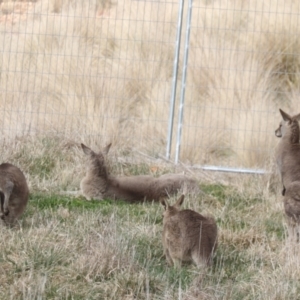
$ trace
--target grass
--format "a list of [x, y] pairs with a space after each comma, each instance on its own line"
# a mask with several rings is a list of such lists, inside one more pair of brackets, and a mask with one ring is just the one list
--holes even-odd
[[[33, 3], [25, 17], [11, 23], [0, 15], [0, 43], [4, 45], [0, 67], [0, 103], [3, 113], [1, 131], [2, 140], [6, 142], [17, 137], [41, 135], [58, 135], [90, 145], [103, 145], [110, 142], [122, 152], [136, 150], [152, 157], [160, 157], [165, 154], [167, 135], [178, 8], [178, 1], [168, 1], [94, 0], [84, 1], [40, 0]], [[211, 1], [195, 0], [193, 6], [186, 89], [180, 160], [190, 164], [206, 164], [260, 168], [269, 168], [269, 155], [276, 143], [273, 133], [280, 119], [278, 108], [297, 112], [300, 62], [298, 56], [300, 44], [297, 40], [299, 5], [294, 1], [279, 0], [275, 6], [269, 1], [262, 3], [258, 0], [247, 2], [241, 0]], [[52, 162], [40, 158], [46, 174], [53, 167]], [[180, 54], [178, 84], [181, 80], [182, 58]], [[174, 133], [171, 157], [174, 157], [176, 141]], [[176, 105], [174, 125], [178, 122]]]
[[[108, 199], [101, 201], [92, 201], [49, 193], [33, 192], [19, 229], [0, 228], [1, 241], [0, 262], [0, 279], [3, 287], [0, 291], [0, 299], [181, 299], [269, 299], [274, 291], [275, 299], [296, 299], [300, 287], [297, 269], [291, 271], [291, 265], [298, 261], [297, 254], [285, 244], [285, 232], [282, 209], [272, 203], [278, 201], [271, 194], [268, 200], [262, 195], [249, 194], [245, 191], [241, 192], [232, 185], [202, 183], [201, 187], [204, 193], [196, 198], [187, 198], [184, 206], [209, 214], [213, 209], [219, 230], [219, 244], [212, 267], [205, 270], [187, 264], [179, 270], [168, 266], [164, 257], [161, 240], [163, 207], [158, 203], [130, 204]], [[269, 210], [269, 215], [264, 214]]]
[[[101, 0], [79, 1], [41, 0], [33, 3], [25, 18], [10, 23], [10, 11], [16, 8], [8, 0], [0, 13], [0, 42], [3, 46], [0, 67], [1, 148], [0, 153], [1, 160], [16, 164], [24, 171], [31, 191], [30, 201], [17, 229], [0, 228], [0, 299], [256, 299], [299, 299], [299, 246], [288, 245], [278, 180], [274, 171], [273, 152], [276, 142], [273, 132], [279, 121], [278, 107], [290, 112], [299, 107], [299, 43], [295, 37], [299, 35], [298, 22], [300, 7], [297, 1], [279, 0], [274, 7], [272, 2], [234, 0], [194, 1], [180, 160], [188, 164], [205, 164], [264, 168], [271, 173], [260, 176], [210, 174], [192, 170], [204, 194], [186, 199], [183, 206], [215, 216], [219, 230], [219, 244], [212, 268], [201, 270], [189, 265], [177, 270], [168, 266], [164, 257], [161, 242], [162, 206], [154, 203], [131, 205], [106, 199], [100, 202], [66, 196], [66, 192], [78, 190], [84, 171], [85, 158], [80, 147], [81, 141], [96, 150], [109, 142], [113, 144], [109, 157], [113, 173], [127, 175], [149, 174], [158, 175], [170, 172], [182, 172], [182, 168], [168, 164], [161, 157], [165, 153], [178, 7], [178, 2], [120, 0], [115, 2]], [[175, 141], [170, 156], [174, 156]], [[183, 67], [180, 57], [179, 70]]]

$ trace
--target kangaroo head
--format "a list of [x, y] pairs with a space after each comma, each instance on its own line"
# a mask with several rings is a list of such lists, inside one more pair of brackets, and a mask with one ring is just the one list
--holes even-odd
[[181, 195], [180, 197], [173, 206], [170, 206], [165, 198], [160, 201], [162, 205], [163, 205], [165, 210], [163, 214], [164, 219], [166, 219], [172, 216], [177, 214], [180, 210], [180, 206], [181, 206], [184, 200], [184, 195]]
[[294, 115], [296, 116], [291, 116], [283, 111], [284, 110], [279, 109], [283, 119], [279, 124], [279, 126], [275, 131], [275, 135], [280, 138], [289, 135], [294, 143], [299, 143], [299, 125], [298, 121], [300, 120], [300, 114]]
[[106, 161], [105, 157], [108, 153], [111, 146], [111, 143], [104, 147], [102, 151], [100, 151], [97, 153], [82, 143], [81, 142], [81, 146], [82, 148], [84, 153], [89, 156], [88, 165], [87, 167], [88, 171], [96, 175], [103, 176], [106, 178], [108, 174], [105, 161]]

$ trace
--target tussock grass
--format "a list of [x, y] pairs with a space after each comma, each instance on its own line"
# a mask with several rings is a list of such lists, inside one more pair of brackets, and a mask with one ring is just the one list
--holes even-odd
[[[3, 113], [1, 131], [1, 136], [7, 138], [24, 135], [57, 134], [78, 140], [84, 139], [88, 144], [96, 142], [102, 144], [111, 141], [120, 149], [133, 148], [155, 157], [164, 154], [166, 144], [178, 6], [177, 2], [123, 0], [119, 1], [97, 0], [86, 1], [40, 0], [28, 12], [26, 20], [12, 26], [4, 22], [0, 23], [0, 41], [4, 48], [1, 59], [0, 106]], [[273, 132], [278, 122], [278, 107], [297, 112], [299, 88], [299, 42], [297, 42], [299, 6], [295, 1], [277, 1], [275, 6], [270, 2], [233, 0], [223, 1], [206, 1], [198, 0], [194, 2], [184, 116], [181, 161], [194, 164], [217, 164], [250, 167], [268, 168], [270, 154], [276, 143]], [[178, 71], [182, 70], [182, 60]], [[175, 125], [178, 119], [175, 112]]]
[[[258, 186], [254, 179], [248, 177], [247, 183], [250, 189], [243, 188], [240, 179], [238, 188], [234, 183], [227, 185], [221, 184], [201, 183], [201, 187], [204, 193], [195, 198], [187, 198], [184, 206], [206, 214], [214, 214], [219, 228], [219, 246], [215, 256], [213, 267], [203, 270], [187, 264], [179, 270], [168, 266], [164, 257], [161, 240], [163, 207], [158, 203], [131, 204], [106, 200], [89, 202], [79, 198], [75, 199], [67, 196], [37, 192], [32, 193], [27, 210], [20, 222], [20, 227], [14, 229], [0, 228], [1, 242], [0, 259], [1, 263], [0, 274], [1, 285], [0, 298], [7, 299], [175, 299], [266, 299], [274, 296], [279, 299], [296, 299], [299, 292], [300, 286], [298, 282], [299, 273], [295, 267], [299, 262], [298, 254], [298, 245], [291, 246], [286, 242], [281, 200], [270, 193], [266, 198], [260, 190], [254, 194], [251, 189]], [[265, 187], [259, 186], [266, 193]]]
[[[179, 299], [265, 299], [276, 293], [278, 298], [294, 299], [299, 291], [298, 277], [299, 273], [293, 266], [298, 263], [298, 245], [292, 247], [287, 240], [278, 180], [273, 174], [264, 176], [230, 175], [195, 173], [203, 193], [197, 196], [187, 197], [183, 206], [215, 217], [219, 228], [219, 245], [211, 268], [198, 270], [195, 266], [185, 265], [180, 271], [168, 266], [164, 257], [161, 239], [163, 207], [159, 203], [129, 204], [108, 199], [101, 201], [87, 201], [82, 197], [75, 198], [60, 194], [61, 192], [78, 189], [84, 170], [84, 156], [78, 143], [55, 136], [46, 138], [42, 136], [23, 138], [7, 144], [1, 151], [2, 159], [19, 165], [28, 177], [31, 194], [27, 209], [20, 222], [19, 227], [11, 229], [0, 227], [0, 263], [1, 299]], [[167, 172], [174, 171], [174, 167], [162, 162], [140, 158], [141, 163], [135, 153], [119, 151], [113, 149], [108, 158], [113, 172], [126, 175], [141, 174], [152, 174], [157, 175]], [[136, 156], [133, 163], [132, 156]]]
[[170, 165], [159, 158], [165, 149], [177, 14], [177, 2], [105, 1], [42, 0], [35, 3], [26, 20], [12, 26], [7, 23], [0, 22], [0, 42], [3, 48], [0, 64], [0, 107], [2, 114], [0, 160], [16, 164], [23, 170], [28, 180], [31, 192], [30, 202], [18, 228], [8, 229], [0, 226], [0, 299], [297, 299], [300, 291], [299, 276], [299, 245], [290, 245], [287, 239], [278, 179], [275, 175], [272, 154], [276, 141], [273, 133], [279, 119], [277, 108], [297, 111], [299, 88], [299, 44], [297, 40], [299, 3], [293, 0], [272, 2], [234, 0], [230, 1], [195, 1], [193, 15], [181, 160], [188, 163], [239, 165], [247, 167], [264, 167], [272, 172], [263, 176], [209, 174], [198, 171], [192, 172], [200, 182], [203, 193], [196, 197], [186, 199], [184, 206], [216, 218], [219, 229], [219, 245], [212, 268], [199, 270], [192, 266], [183, 266], [180, 271], [167, 266], [161, 245], [162, 207], [154, 203], [134, 205], [106, 200], [98, 202], [64, 196], [61, 192], [77, 190], [84, 171], [85, 158], [80, 148], [81, 141], [96, 149], [108, 142], [114, 143], [109, 158], [112, 171], [118, 174], [161, 174], [166, 172], [188, 170]]

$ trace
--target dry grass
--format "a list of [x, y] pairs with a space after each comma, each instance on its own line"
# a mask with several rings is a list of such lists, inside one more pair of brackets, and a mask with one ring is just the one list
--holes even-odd
[[[78, 144], [55, 136], [51, 138], [28, 137], [14, 141], [1, 150], [2, 159], [17, 164], [25, 171], [31, 190], [31, 196], [27, 210], [20, 223], [20, 228], [12, 229], [0, 228], [1, 243], [0, 250], [0, 280], [1, 284], [0, 299], [180, 299], [263, 299], [267, 299], [276, 294], [277, 299], [294, 299], [299, 292], [300, 287], [297, 279], [300, 275], [298, 269], [293, 267], [298, 264], [298, 248], [290, 248], [286, 241], [281, 199], [277, 177], [270, 176], [228, 175], [224, 176], [207, 173], [195, 174], [199, 180], [203, 193], [195, 198], [187, 198], [184, 206], [206, 214], [215, 215], [219, 229], [219, 247], [215, 257], [213, 267], [207, 270], [198, 270], [192, 266], [184, 266], [181, 271], [168, 267], [164, 257], [161, 240], [162, 228], [162, 206], [158, 204], [129, 205], [124, 203], [111, 201], [89, 202], [60, 195], [61, 190], [77, 189], [84, 170], [84, 156]], [[172, 170], [169, 165], [143, 158], [140, 164], [128, 163], [133, 155], [136, 162], [137, 154], [122, 153], [113, 148], [109, 158], [113, 172], [126, 174], [161, 173]]]
[[194, 209], [205, 214], [214, 214], [219, 228], [219, 245], [212, 268], [198, 270], [193, 266], [184, 266], [180, 271], [168, 266], [164, 257], [161, 240], [163, 206], [154, 203], [129, 205], [125, 203], [106, 200], [89, 202], [48, 193], [33, 192], [26, 212], [18, 229], [0, 228], [1, 243], [0, 262], [1, 299], [241, 299], [296, 299], [300, 291], [298, 245], [291, 247], [285, 240], [285, 231], [281, 199], [268, 191], [265, 182], [269, 178], [243, 177], [232, 177], [229, 185], [221, 184], [215, 177], [215, 183], [201, 183], [203, 193], [196, 198], [187, 198], [184, 206]]
[[2, 115], [0, 158], [19, 166], [26, 173], [32, 195], [19, 229], [0, 228], [0, 299], [297, 299], [300, 295], [298, 245], [292, 246], [286, 243], [280, 188], [272, 159], [272, 152], [276, 143], [274, 130], [279, 120], [278, 107], [294, 112], [298, 110], [299, 70], [298, 13], [300, 9], [298, 1], [277, 1], [276, 5], [260, 1], [195, 1], [194, 5], [181, 160], [197, 164], [221, 164], [250, 167], [264, 167], [273, 172], [264, 176], [231, 175], [196, 173], [204, 193], [185, 202], [185, 206], [216, 217], [219, 228], [219, 246], [212, 268], [205, 271], [187, 265], [179, 271], [168, 267], [162, 253], [161, 236], [162, 206], [155, 204], [128, 205], [111, 201], [87, 202], [62, 196], [61, 191], [77, 190], [84, 171], [84, 156], [77, 144], [83, 142], [95, 149], [111, 141], [113, 146], [110, 156], [112, 170], [119, 174], [158, 174], [182, 170], [159, 159], [165, 149], [177, 14], [177, 2], [150, 2], [123, 0], [115, 3], [104, 1], [41, 0], [34, 3], [24, 19], [7, 19], [18, 4], [5, 4], [0, 14], [0, 44], [4, 47], [0, 60], [0, 107]]
[[[177, 19], [177, 2], [121, 0], [116, 2], [104, 1], [42, 0], [36, 2], [26, 12], [26, 20], [21, 19], [12, 25], [8, 22], [0, 22], [0, 43], [4, 47], [1, 59], [0, 105], [2, 116], [1, 136], [7, 138], [14, 136], [57, 133], [76, 139], [85, 139], [89, 142], [113, 142], [118, 148], [133, 147], [154, 156], [164, 155], [167, 135], [174, 49]], [[191, 36], [181, 160], [187, 163], [243, 166], [248, 167], [266, 167], [270, 152], [276, 143], [273, 132], [279, 118], [278, 107], [291, 111], [297, 111], [299, 88], [299, 56], [298, 27], [299, 4], [295, 1], [277, 1], [276, 7], [269, 2], [233, 0], [223, 1], [206, 1], [196, 0], [194, 4]]]
[[[76, 199], [60, 195], [64, 190], [77, 190], [84, 171], [85, 157], [78, 143], [55, 137], [24, 137], [7, 144], [2, 149], [0, 154], [4, 161], [15, 163], [23, 169], [28, 179], [31, 191], [31, 195], [27, 210], [20, 223], [20, 227], [15, 229], [0, 228], [1, 245], [0, 250], [0, 299], [186, 299], [271, 299], [275, 293], [275, 299], [295, 299], [299, 293], [300, 287], [298, 282], [299, 272], [294, 266], [299, 264], [298, 245], [293, 248], [286, 242], [279, 179], [272, 174], [260, 176], [195, 173], [203, 192], [196, 197], [187, 198], [184, 206], [215, 217], [219, 228], [219, 245], [212, 268], [198, 270], [192, 266], [185, 266], [179, 271], [168, 266], [164, 257], [161, 240], [163, 206], [153, 203], [134, 205], [109, 200], [89, 202], [80, 197]], [[153, 161], [141, 156], [140, 163], [129, 163], [138, 159], [137, 153], [128, 153], [112, 148], [109, 157], [112, 171], [121, 174], [160, 174], [166, 172], [179, 170], [159, 160]], [[91, 147], [101, 146], [96, 144]]]

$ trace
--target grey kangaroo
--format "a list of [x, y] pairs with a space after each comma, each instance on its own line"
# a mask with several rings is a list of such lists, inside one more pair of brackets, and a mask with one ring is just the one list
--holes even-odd
[[162, 238], [164, 251], [167, 261], [171, 265], [180, 266], [182, 262], [194, 262], [198, 267], [210, 265], [212, 261], [213, 254], [217, 247], [217, 226], [213, 217], [206, 217], [190, 209], [180, 210], [180, 207], [185, 199], [183, 194], [172, 207], [168, 203], [164, 198], [161, 202], [165, 209], [163, 216], [163, 234]]
[[200, 192], [199, 187], [196, 181], [184, 175], [174, 174], [166, 174], [156, 178], [150, 175], [130, 176], [114, 176], [110, 174], [106, 164], [106, 156], [112, 144], [107, 145], [103, 150], [97, 153], [83, 144], [81, 144], [84, 153], [89, 156], [86, 175], [82, 180], [80, 184], [82, 193], [88, 201], [92, 199], [99, 200], [106, 198], [118, 200], [124, 200], [128, 202], [159, 201], [161, 198], [170, 196], [175, 194], [182, 190], [188, 193], [196, 193]]
[[22, 171], [17, 167], [11, 164], [7, 163], [2, 163], [0, 166], [0, 199], [1, 203], [0, 218], [5, 222], [3, 223], [9, 226], [13, 226], [18, 218], [21, 216], [25, 209], [28, 201], [29, 194], [29, 190], [27, 184], [26, 179]]
[[300, 155], [299, 132], [299, 126], [300, 114], [292, 116], [280, 109], [280, 112], [283, 119], [280, 123], [278, 129], [276, 129], [275, 134], [277, 137], [281, 138], [276, 150], [276, 160], [282, 183], [283, 187], [282, 194], [284, 197], [284, 207], [288, 222], [289, 232], [292, 238], [298, 239], [300, 220]]

